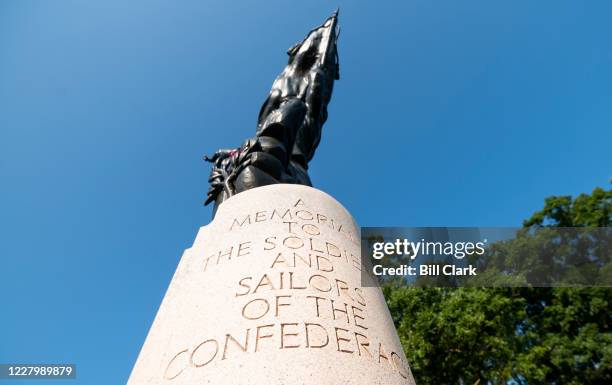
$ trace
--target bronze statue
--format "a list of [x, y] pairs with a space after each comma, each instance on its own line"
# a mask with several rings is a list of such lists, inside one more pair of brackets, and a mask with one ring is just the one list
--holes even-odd
[[257, 128], [255, 137], [248, 139], [241, 147], [233, 149], [220, 149], [211, 157], [204, 158], [213, 164], [209, 179], [210, 187], [205, 205], [215, 201], [215, 211], [224, 200], [237, 193], [256, 187], [278, 183], [287, 183], [312, 185], [307, 172], [309, 162], [312, 158], [320, 140], [322, 127], [327, 119], [327, 106], [331, 98], [334, 80], [339, 79], [339, 68], [337, 48], [338, 28], [337, 29], [338, 10], [320, 26], [310, 31], [305, 39], [288, 50], [289, 60], [287, 66], [274, 82], [271, 90], [259, 113]]

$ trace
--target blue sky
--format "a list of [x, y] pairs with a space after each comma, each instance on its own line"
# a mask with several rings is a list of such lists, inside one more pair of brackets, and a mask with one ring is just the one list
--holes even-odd
[[114, 1], [1, 1], [0, 5], [0, 300], [0, 362], [69, 362], [77, 364], [79, 379], [70, 384], [124, 384], [183, 250], [190, 246], [198, 228], [210, 221], [211, 209], [203, 206], [209, 169], [200, 157], [221, 147], [235, 146], [254, 133], [257, 115], [272, 82], [286, 62], [285, 50], [339, 6], [342, 31], [339, 44], [341, 79], [336, 85], [323, 138], [310, 170], [313, 183], [342, 202], [363, 226], [516, 226], [542, 205], [545, 196], [588, 192], [597, 186], [607, 187], [612, 176], [612, 45], [611, 2], [602, 1], [353, 1]]

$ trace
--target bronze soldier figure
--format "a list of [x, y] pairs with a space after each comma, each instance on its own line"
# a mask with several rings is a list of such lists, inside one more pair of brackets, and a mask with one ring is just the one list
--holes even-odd
[[204, 158], [213, 164], [209, 179], [210, 187], [205, 205], [215, 201], [215, 211], [224, 200], [237, 193], [256, 187], [278, 183], [287, 183], [312, 185], [307, 172], [309, 162], [312, 158], [320, 140], [322, 127], [327, 119], [327, 106], [331, 98], [334, 80], [339, 79], [339, 68], [337, 48], [338, 28], [338, 10], [320, 26], [310, 31], [303, 41], [288, 49], [289, 60], [287, 66], [274, 82], [271, 90], [259, 113], [257, 128], [255, 137], [248, 139], [240, 148], [219, 150], [211, 157]]

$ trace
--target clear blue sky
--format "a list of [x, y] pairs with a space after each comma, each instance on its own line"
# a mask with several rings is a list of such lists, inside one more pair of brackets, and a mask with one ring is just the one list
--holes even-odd
[[209, 168], [200, 158], [220, 147], [235, 146], [254, 133], [257, 114], [272, 82], [286, 62], [285, 50], [340, 5], [340, 51], [341, 81], [337, 82], [320, 146], [310, 171], [314, 184], [342, 202], [364, 226], [515, 226], [541, 206], [546, 195], [587, 193], [597, 186], [608, 187], [612, 163], [612, 4], [608, 1], [335, 1], [69, 1], [0, 1], [0, 362], [72, 362], [78, 365], [79, 379], [68, 384], [124, 384], [182, 252], [212, 215], [203, 205]]

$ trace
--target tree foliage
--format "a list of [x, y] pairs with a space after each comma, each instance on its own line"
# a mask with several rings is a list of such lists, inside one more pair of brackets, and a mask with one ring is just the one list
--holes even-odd
[[[605, 287], [577, 288], [557, 287], [541, 288], [525, 287], [503, 288], [420, 288], [397, 285], [386, 285], [383, 290], [407, 357], [418, 384], [508, 384], [612, 384], [612, 336], [610, 332], [612, 295], [612, 289]], [[597, 188], [590, 195], [582, 194], [575, 198], [567, 196], [547, 198], [543, 209], [524, 222], [524, 227], [608, 227], [612, 221], [612, 190]], [[507, 247], [520, 247], [518, 239]]]

